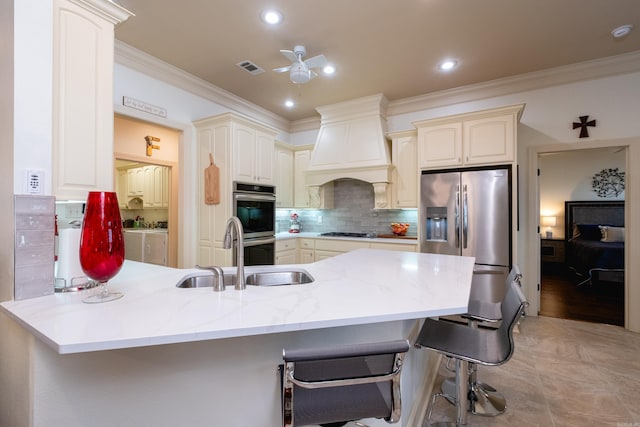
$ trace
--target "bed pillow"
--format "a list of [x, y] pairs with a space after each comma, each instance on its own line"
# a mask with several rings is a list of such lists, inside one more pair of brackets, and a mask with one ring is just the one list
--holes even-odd
[[596, 241], [601, 240], [603, 236], [600, 228], [601, 226], [597, 224], [574, 224], [573, 239], [591, 240]]
[[625, 230], [624, 227], [600, 226], [602, 236], [601, 241], [604, 242], [624, 242], [624, 234]]

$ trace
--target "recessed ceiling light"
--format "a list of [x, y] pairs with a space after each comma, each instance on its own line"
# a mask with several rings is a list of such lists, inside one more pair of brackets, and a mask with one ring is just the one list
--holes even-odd
[[266, 10], [262, 12], [261, 17], [263, 21], [267, 23], [272, 25], [279, 24], [282, 20], [283, 19], [282, 15], [279, 11], [271, 9], [270, 10]]
[[445, 60], [439, 64], [439, 69], [442, 71], [449, 71], [453, 69], [457, 66], [457, 61], [453, 60]]
[[328, 75], [335, 73], [335, 67], [331, 65], [327, 65], [323, 68], [323, 72]]
[[286, 100], [285, 103], [284, 103], [287, 108], [291, 108], [294, 107], [295, 103], [291, 100]]
[[632, 25], [622, 25], [612, 30], [611, 33], [614, 38], [620, 38], [625, 36], [628, 35], [633, 27]]

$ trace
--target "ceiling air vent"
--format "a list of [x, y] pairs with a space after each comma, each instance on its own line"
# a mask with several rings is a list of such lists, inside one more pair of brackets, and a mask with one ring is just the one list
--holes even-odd
[[236, 64], [238, 66], [253, 75], [257, 75], [263, 73], [265, 70], [261, 68], [252, 62], [248, 60], [246, 60]]

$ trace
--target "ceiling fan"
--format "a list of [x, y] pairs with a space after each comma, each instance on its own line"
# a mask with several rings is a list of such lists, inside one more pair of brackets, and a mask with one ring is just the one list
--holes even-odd
[[304, 46], [298, 45], [294, 47], [293, 51], [287, 50], [279, 50], [283, 55], [292, 62], [289, 66], [274, 69], [273, 71], [280, 72], [285, 72], [289, 71], [291, 81], [296, 84], [302, 84], [306, 83], [318, 75], [312, 68], [323, 68], [327, 63], [325, 56], [321, 54], [305, 60], [303, 60], [306, 54], [306, 50]]

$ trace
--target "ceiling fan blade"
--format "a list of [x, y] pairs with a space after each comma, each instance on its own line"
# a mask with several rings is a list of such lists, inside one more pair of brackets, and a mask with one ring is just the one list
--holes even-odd
[[273, 69], [273, 71], [281, 73], [289, 71], [291, 68], [291, 66], [288, 66], [284, 67]]
[[314, 71], [311, 69], [309, 69], [309, 80], [310, 80], [318, 76], [318, 74]]
[[327, 63], [327, 60], [325, 56], [321, 54], [308, 59], [304, 61], [310, 69], [311, 68], [320, 68], [324, 67]]
[[293, 51], [289, 50], [280, 50], [280, 51], [284, 57], [285, 56], [290, 62], [294, 62], [298, 61], [298, 58]]

